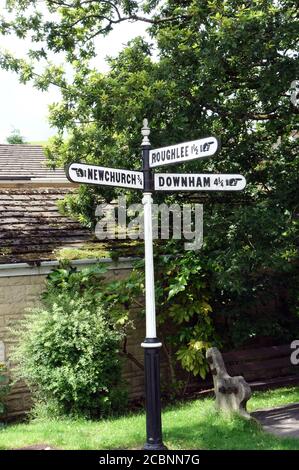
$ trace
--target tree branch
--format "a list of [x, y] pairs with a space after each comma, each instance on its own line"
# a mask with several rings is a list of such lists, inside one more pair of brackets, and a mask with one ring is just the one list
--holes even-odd
[[98, 122], [95, 120], [88, 120], [76, 121], [77, 120], [73, 121], [73, 124], [88, 124]]
[[166, 343], [162, 333], [160, 331], [160, 336], [162, 340], [162, 348], [167, 359], [169, 369], [170, 373], [170, 376], [172, 384], [175, 384], [176, 380], [176, 376], [174, 367], [172, 362], [171, 349], [169, 351], [166, 345]]
[[123, 346], [123, 350], [120, 353], [121, 355], [126, 357], [134, 363], [140, 370], [144, 371], [144, 367], [132, 354], [127, 351], [127, 337], [125, 337]]
[[258, 121], [267, 120], [273, 120], [278, 118], [279, 116], [275, 113], [244, 113], [244, 117], [248, 117], [250, 119]]
[[215, 104], [211, 105], [210, 103], [206, 103], [205, 106], [208, 109], [222, 116], [229, 117], [236, 116], [241, 119], [249, 119], [257, 121], [268, 120], [273, 120], [279, 118], [279, 115], [275, 112], [277, 108], [276, 108], [272, 111], [267, 113], [263, 113], [245, 112], [247, 111], [237, 113], [229, 112], [220, 107]]
[[[67, 3], [61, 0], [51, 0], [51, 3], [53, 3], [57, 5], [64, 6], [68, 8], [72, 8], [75, 9], [79, 7], [82, 7], [83, 5], [95, 3], [98, 5], [99, 3], [99, 0], [87, 0], [83, 1], [78, 4], [75, 4]], [[116, 10], [119, 11], [117, 7], [112, 1], [106, 0], [100, 0], [100, 1], [102, 4], [106, 4], [112, 7]]]
[[[87, 37], [87, 40], [91, 40], [98, 35], [110, 29], [112, 25], [116, 25], [126, 21], [143, 22], [153, 25], [157, 25], [174, 21], [182, 20], [191, 18], [191, 15], [180, 15], [171, 17], [161, 18], [150, 18], [142, 16], [135, 14], [131, 14], [127, 16], [121, 16], [120, 10], [118, 8], [114, 3], [108, 0], [101, 0], [101, 3], [105, 4], [109, 6], [114, 9], [114, 11], [117, 16], [117, 18], [109, 17], [105, 14], [93, 14], [82, 16], [70, 24], [66, 24], [67, 28], [72, 28], [86, 20], [91, 19], [102, 21], [104, 20], [107, 21], [107, 25], [99, 29], [94, 33]], [[58, 0], [54, 0], [52, 3], [70, 8], [76, 8], [76, 6], [71, 4], [66, 3]], [[93, 3], [93, 1], [91, 0], [80, 3], [80, 6], [89, 3]], [[67, 34], [62, 34], [62, 36], [67, 36]]]
[[[107, 5], [114, 9], [117, 15], [117, 19], [109, 18], [107, 16], [99, 14], [89, 15], [80, 18], [73, 23], [67, 26], [71, 28], [82, 21], [87, 18], [95, 18], [101, 20], [105, 20], [109, 22], [109, 27], [113, 24], [117, 24], [126, 21], [136, 21], [145, 22], [154, 25], [180, 20], [186, 19], [190, 19], [192, 15], [179, 15], [171, 17], [161, 18], [149, 18], [135, 14], [130, 14], [127, 16], [122, 16], [119, 9], [112, 1], [106, 0], [100, 0], [100, 3]], [[58, 0], [52, 0], [52, 3], [70, 8], [76, 8], [85, 4], [95, 3], [95, 0], [86, 0], [82, 2], [78, 5], [71, 4]], [[99, 30], [98, 35], [101, 31], [103, 30]]]

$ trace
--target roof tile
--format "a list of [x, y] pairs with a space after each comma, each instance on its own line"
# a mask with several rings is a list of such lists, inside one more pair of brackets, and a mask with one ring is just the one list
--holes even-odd
[[43, 147], [39, 145], [19, 144], [0, 144], [0, 180], [9, 179], [34, 178], [48, 178], [52, 179], [61, 178], [66, 178], [64, 170], [60, 168], [54, 170], [47, 167], [47, 163]]
[[[63, 197], [71, 191], [66, 188], [51, 189], [37, 188], [23, 188], [21, 189], [1, 189], [0, 228], [0, 264], [5, 264], [29, 261], [38, 263], [42, 261], [50, 260], [55, 258], [54, 250], [66, 246], [78, 247], [92, 238], [89, 230], [84, 228], [77, 222], [60, 214], [55, 202]], [[32, 204], [32, 198], [37, 205]], [[49, 205], [49, 197], [51, 197], [51, 202]]]

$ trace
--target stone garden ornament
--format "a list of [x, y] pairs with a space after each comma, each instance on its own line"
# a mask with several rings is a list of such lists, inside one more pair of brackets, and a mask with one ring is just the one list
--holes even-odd
[[251, 419], [250, 415], [247, 411], [247, 402], [251, 396], [251, 388], [242, 376], [231, 377], [227, 372], [221, 353], [216, 347], [214, 347], [207, 350], [206, 356], [208, 361], [213, 378], [214, 388], [217, 408], [225, 412], [232, 413], [237, 413], [247, 419]]

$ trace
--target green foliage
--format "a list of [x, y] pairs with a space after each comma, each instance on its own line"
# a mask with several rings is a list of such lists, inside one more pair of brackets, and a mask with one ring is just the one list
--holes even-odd
[[213, 322], [211, 317], [212, 307], [210, 303], [210, 295], [205, 274], [200, 264], [194, 263], [193, 258], [197, 259], [197, 254], [191, 252], [183, 255], [178, 254], [168, 257], [162, 256], [157, 258], [157, 287], [158, 321], [160, 325], [171, 323], [175, 326], [170, 329], [173, 333], [165, 338], [175, 349], [177, 358], [180, 362], [183, 368], [194, 375], [199, 375], [204, 379], [208, 369], [205, 357], [205, 352], [216, 340]]
[[24, 144], [26, 143], [24, 137], [22, 136], [21, 135], [19, 130], [18, 129], [14, 129], [11, 134], [6, 139], [7, 143], [10, 144]]
[[93, 295], [98, 288], [99, 282], [103, 281], [103, 276], [107, 270], [103, 265], [93, 265], [90, 267], [85, 268], [79, 271], [77, 269], [67, 264], [52, 271], [47, 278], [47, 288], [43, 297], [46, 299], [50, 298], [60, 292], [64, 292], [70, 296], [79, 292], [90, 300], [94, 300]]
[[45, 305], [34, 309], [23, 320], [17, 333], [18, 343], [15, 350], [14, 357], [17, 363], [17, 377], [25, 379], [33, 392], [37, 401], [35, 413], [40, 409], [45, 413], [46, 408], [59, 414], [73, 414], [94, 417], [123, 410], [126, 400], [126, 390], [121, 379], [121, 361], [118, 353], [123, 332], [116, 329], [108, 312], [93, 292], [105, 269], [99, 266], [78, 272], [72, 269], [57, 269], [49, 275], [47, 292], [44, 297]]
[[[213, 344], [219, 344], [219, 340], [216, 334], [211, 316], [212, 308], [210, 304], [210, 295], [205, 276], [200, 266], [189, 268], [192, 263], [191, 258], [196, 255], [189, 253], [189, 257], [181, 256], [157, 256], [155, 261], [156, 275], [155, 283], [157, 320], [159, 329], [159, 335], [163, 338], [172, 380], [172, 387], [184, 388], [184, 385], [177, 380], [175, 371], [177, 360], [184, 369], [196, 376], [199, 375], [205, 378], [208, 368], [205, 358], [205, 351]], [[138, 298], [144, 294], [144, 261], [135, 262], [135, 267], [128, 280], [114, 282], [108, 285], [105, 291], [106, 299], [113, 304], [112, 309], [115, 313], [115, 318], [124, 319], [120, 312], [127, 312], [131, 305], [138, 303]]]
[[0, 364], [0, 416], [4, 414], [5, 412], [5, 406], [4, 401], [9, 391], [8, 379], [7, 374], [7, 370], [5, 364], [1, 363]]
[[104, 265], [98, 264], [79, 270], [73, 267], [72, 268], [66, 260], [66, 264], [54, 270], [48, 276], [47, 281], [47, 288], [43, 295], [44, 300], [46, 304], [54, 302], [57, 294], [63, 293], [70, 298], [77, 295], [83, 296], [90, 304], [103, 307], [109, 317], [109, 322], [118, 328], [122, 335], [125, 335], [127, 331], [132, 325], [128, 311], [129, 299], [133, 299], [138, 290], [132, 281], [125, 284], [119, 281], [109, 282], [105, 281], [104, 274], [108, 271]]

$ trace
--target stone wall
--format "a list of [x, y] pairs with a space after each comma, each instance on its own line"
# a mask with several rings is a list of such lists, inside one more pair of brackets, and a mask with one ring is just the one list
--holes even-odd
[[[27, 308], [35, 306], [40, 302], [40, 296], [45, 287], [45, 282], [46, 274], [37, 274], [31, 269], [32, 275], [29, 270], [25, 275], [13, 275], [4, 277], [0, 277], [0, 344], [2, 341], [2, 350], [4, 344], [4, 358], [10, 370], [13, 366], [10, 357], [10, 352], [14, 342], [13, 335], [9, 328], [13, 329], [23, 316]], [[7, 409], [7, 417], [11, 419], [16, 418], [24, 414], [24, 412], [30, 409], [31, 403], [29, 391], [23, 383], [14, 384], [6, 401]], [[142, 399], [144, 394], [144, 385], [143, 370], [133, 361], [124, 356], [123, 376], [128, 385], [130, 400]], [[135, 329], [132, 330], [127, 341], [127, 352], [137, 359], [139, 363], [143, 364], [143, 350], [140, 345], [144, 338], [145, 330], [145, 321], [137, 315], [139, 307], [137, 305], [132, 313], [135, 318]], [[108, 267], [107, 277], [116, 280], [129, 276], [130, 266], [128, 263], [120, 263], [117, 265], [112, 265]]]
[[[10, 360], [10, 352], [14, 342], [13, 333], [9, 330], [14, 328], [16, 324], [23, 316], [26, 308], [37, 305], [40, 295], [44, 288], [44, 276], [21, 276], [17, 277], [4, 277], [0, 278], [0, 339], [4, 344], [4, 351], [5, 361], [9, 370], [13, 365]], [[22, 383], [17, 383], [12, 388], [11, 392], [8, 397], [6, 403], [9, 417], [14, 417], [23, 414], [24, 410], [28, 410], [30, 406], [30, 396], [26, 386]]]

